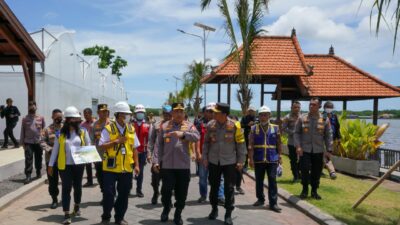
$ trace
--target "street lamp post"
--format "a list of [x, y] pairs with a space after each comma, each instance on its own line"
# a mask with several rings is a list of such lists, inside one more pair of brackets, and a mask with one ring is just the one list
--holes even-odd
[[[206, 25], [197, 22], [193, 25], [196, 26], [202, 29], [203, 29], [203, 38], [202, 36], [186, 32], [180, 29], [177, 29], [177, 31], [181, 32], [181, 33], [189, 35], [200, 38], [202, 40], [203, 52], [203, 61], [204, 67], [206, 64], [206, 40], [207, 42], [206, 31], [208, 36], [208, 32], [214, 32], [216, 29]], [[204, 106], [206, 106], [206, 84], [204, 84]], [[203, 76], [205, 75], [204, 73]]]

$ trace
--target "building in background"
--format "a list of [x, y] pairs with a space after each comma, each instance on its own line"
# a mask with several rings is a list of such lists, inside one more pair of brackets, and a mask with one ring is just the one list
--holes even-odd
[[[41, 64], [37, 63], [35, 76], [36, 98], [38, 109], [38, 113], [45, 117], [47, 124], [51, 123], [51, 111], [56, 108], [63, 110], [68, 106], [73, 105], [77, 107], [80, 111], [87, 107], [91, 107], [96, 116], [97, 104], [104, 103], [111, 105], [118, 101], [127, 100], [127, 95], [123, 84], [116, 76], [111, 74], [111, 69], [102, 69], [98, 68], [98, 62], [99, 60], [97, 56], [82, 56], [80, 52], [75, 48], [74, 39], [74, 32], [68, 31], [56, 32], [43, 29], [37, 32], [32, 33], [31, 37], [36, 43], [45, 55], [45, 61]], [[27, 115], [27, 107], [28, 97], [26, 84], [21, 66], [0, 66], [0, 105], [5, 104], [5, 100], [10, 97], [14, 100], [14, 104], [20, 109], [22, 115]], [[15, 130], [15, 136], [19, 138], [20, 128], [20, 121]], [[5, 121], [3, 118], [0, 122], [0, 131], [3, 131], [5, 127]], [[0, 139], [4, 138], [0, 133]]]

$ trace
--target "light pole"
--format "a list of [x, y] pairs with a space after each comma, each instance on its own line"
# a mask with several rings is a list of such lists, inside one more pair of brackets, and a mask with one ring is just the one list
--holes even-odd
[[[203, 52], [203, 61], [204, 67], [206, 64], [206, 45], [207, 37], [209, 32], [214, 32], [216, 29], [212, 27], [196, 22], [193, 25], [203, 29], [203, 38], [202, 36], [186, 32], [180, 29], [177, 29], [177, 31], [181, 32], [181, 33], [189, 35], [200, 38], [202, 40]], [[206, 84], [204, 84], [204, 106], [206, 106]], [[206, 33], [207, 31], [207, 35], [206, 37]], [[204, 73], [203, 76], [205, 75]]]
[[[175, 80], [175, 86], [176, 92], [176, 96], [178, 96], [178, 86], [177, 88], [178, 84], [178, 80], [183, 81], [182, 79], [176, 76], [173, 76], [173, 77]], [[169, 79], [164, 79], [167, 81], [172, 81], [173, 83], [173, 81]]]

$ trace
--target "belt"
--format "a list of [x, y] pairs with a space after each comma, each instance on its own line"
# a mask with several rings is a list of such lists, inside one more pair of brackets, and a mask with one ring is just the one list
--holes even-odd
[[276, 146], [274, 145], [254, 145], [254, 148], [276, 148]]

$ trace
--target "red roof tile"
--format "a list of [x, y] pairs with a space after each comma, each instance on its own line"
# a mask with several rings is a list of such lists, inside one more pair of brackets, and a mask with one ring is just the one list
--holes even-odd
[[305, 55], [305, 58], [308, 64], [314, 66], [313, 75], [307, 76], [303, 76], [300, 78], [304, 86], [306, 86], [310, 96], [329, 97], [400, 97], [400, 89], [389, 84], [379, 79], [349, 63], [337, 56], [333, 55]]
[[[266, 75], [271, 76], [299, 76], [308, 74], [307, 67], [305, 63], [303, 54], [297, 40], [296, 36], [289, 37], [279, 36], [264, 36], [256, 38], [254, 41], [253, 60], [254, 64], [251, 71], [251, 75], [260, 76]], [[234, 57], [229, 57], [219, 66], [212, 73], [207, 80], [215, 76], [231, 76], [238, 73], [238, 64], [234, 59]]]
[[[387, 97], [400, 97], [400, 89], [385, 82], [358, 68], [339, 57], [332, 54], [322, 55], [304, 55], [295, 34], [291, 36], [267, 36], [259, 37], [254, 40], [253, 60], [254, 64], [251, 74], [255, 76], [274, 77], [293, 77], [300, 78], [298, 84], [303, 96], [313, 96], [337, 98], [344, 98], [349, 97], [349, 99], [371, 98], [376, 97], [380, 98]], [[229, 57], [220, 65], [209, 74], [202, 79], [202, 83], [212, 83], [219, 82], [216, 78], [231, 76], [236, 76], [238, 73], [238, 64], [233, 59], [233, 57]], [[310, 66], [313, 66], [312, 73]]]

